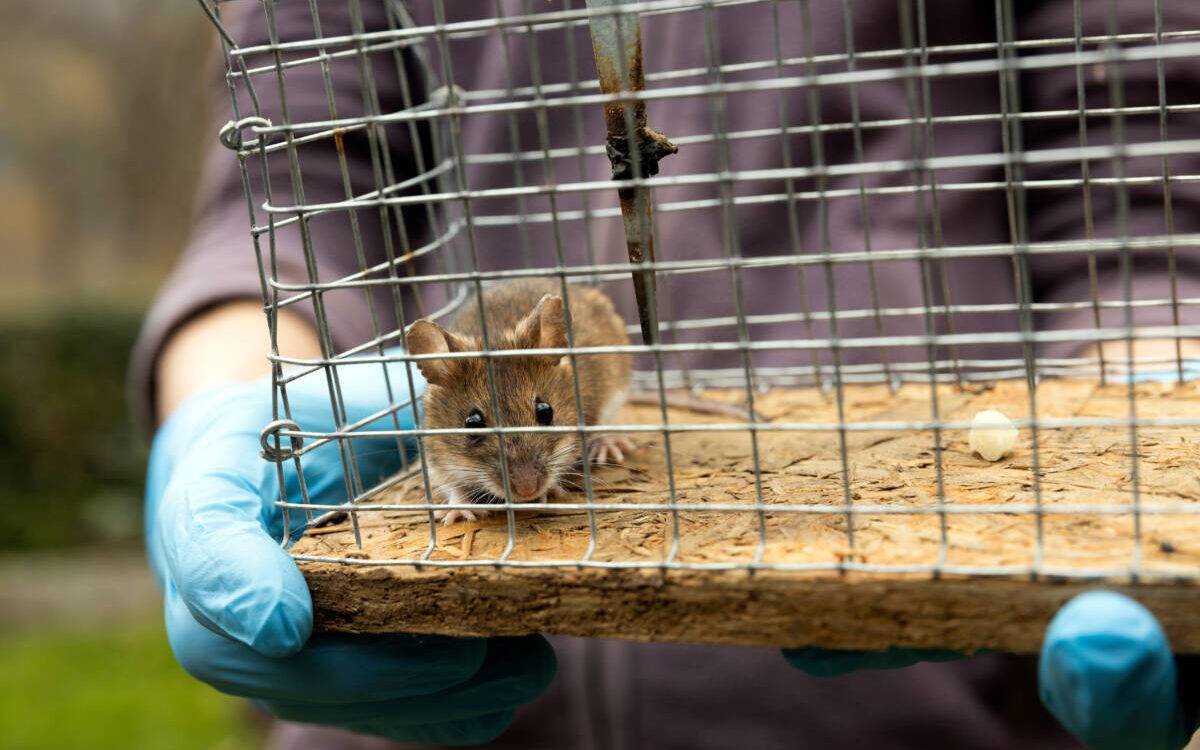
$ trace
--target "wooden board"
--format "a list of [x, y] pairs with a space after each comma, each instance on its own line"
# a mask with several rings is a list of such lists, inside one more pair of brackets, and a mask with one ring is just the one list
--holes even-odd
[[[409, 511], [360, 512], [364, 549], [356, 551], [347, 524], [313, 530], [292, 549], [296, 555], [358, 558], [347, 564], [301, 561], [314, 598], [318, 629], [349, 632], [398, 631], [470, 635], [540, 632], [666, 641], [876, 648], [892, 645], [1035, 651], [1048, 619], [1065, 600], [1088, 587], [1117, 588], [1135, 596], [1156, 612], [1178, 650], [1200, 651], [1200, 515], [1176, 512], [1141, 515], [1141, 581], [1133, 586], [1127, 576], [1095, 582], [1054, 575], [997, 576], [830, 571], [806, 572], [578, 568], [444, 567], [375, 564], [380, 561], [419, 558], [430, 543], [427, 515]], [[845, 513], [771, 513], [780, 504], [842, 507], [844, 484], [837, 432], [758, 432], [759, 463], [766, 535], [761, 559], [768, 563], [853, 563], [928, 566], [938, 562], [960, 567], [1031, 566], [1036, 558], [1038, 523], [1034, 513], [995, 512], [945, 515], [933, 513], [855, 515], [853, 548], [848, 544]], [[1132, 514], [1055, 514], [1056, 505], [1129, 505], [1133, 473], [1128, 426], [1041, 429], [1039, 439], [1043, 571], [1128, 570], [1136, 555]], [[677, 432], [670, 437], [678, 502], [746, 505], [746, 512], [680, 511], [677, 561], [746, 564], [759, 552], [759, 522], [749, 432]], [[938, 496], [932, 431], [847, 432], [850, 494], [855, 505], [930, 508]], [[942, 432], [942, 477], [946, 505], [1034, 503], [1031, 436], [1023, 429], [1016, 452], [995, 464], [970, 453], [965, 429]], [[1142, 504], [1200, 503], [1200, 431], [1185, 426], [1138, 429], [1137, 474]], [[673, 515], [659, 511], [599, 512], [592, 560], [657, 564], [671, 549]], [[591, 536], [586, 512], [545, 510], [517, 514], [511, 561], [580, 560]], [[638, 433], [636, 453], [622, 466], [597, 470], [596, 501], [609, 503], [664, 502], [669, 498], [662, 433]], [[1127, 386], [1054, 379], [1038, 386], [1038, 417], [1127, 417]], [[849, 422], [920, 421], [930, 417], [930, 387], [916, 383], [892, 393], [884, 385], [847, 386], [844, 411]], [[509, 536], [504, 512], [482, 521], [439, 528], [432, 560], [490, 560], [502, 554]], [[937, 388], [942, 420], [969, 420], [977, 411], [995, 408], [1016, 419], [1029, 414], [1024, 382], [1004, 381], [989, 389], [961, 390], [950, 383]], [[772, 423], [836, 422], [836, 403], [815, 389], [782, 389], [759, 396], [756, 407]], [[1200, 416], [1200, 390], [1195, 385], [1139, 384], [1136, 392], [1139, 417]], [[399, 483], [381, 502], [424, 502], [419, 475]], [[672, 423], [729, 423], [729, 419], [672, 409]], [[657, 407], [627, 407], [624, 423], [657, 423]], [[709, 392], [705, 398], [736, 401], [736, 392]]]

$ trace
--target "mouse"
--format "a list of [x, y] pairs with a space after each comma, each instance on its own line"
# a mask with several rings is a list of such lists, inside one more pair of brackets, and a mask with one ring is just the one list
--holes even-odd
[[[494, 427], [577, 426], [611, 423], [631, 392], [632, 356], [618, 352], [569, 356], [560, 354], [496, 357], [493, 362], [499, 414], [494, 413], [486, 362], [483, 357], [416, 359], [415, 363], [428, 383], [423, 399], [425, 429], [467, 428], [479, 434], [436, 434], [423, 437], [423, 453], [432, 489], [443, 503], [485, 505], [502, 503], [507, 495], [516, 503], [545, 502], [579, 478], [584, 457], [577, 432], [508, 433], [502, 436], [511, 494], [506, 491]], [[482, 289], [482, 309], [492, 350], [567, 348], [568, 312], [576, 348], [628, 345], [627, 326], [608, 296], [595, 287], [572, 283], [567, 290], [568, 307], [564, 305], [560, 280], [532, 278], [491, 283]], [[483, 330], [478, 303], [464, 305], [443, 327], [429, 318], [414, 321], [404, 338], [410, 355], [482, 351]], [[588, 432], [587, 459], [595, 464], [620, 463], [634, 446], [625, 436]], [[437, 510], [434, 517], [445, 525], [487, 517], [487, 508]], [[577, 374], [583, 415], [577, 413], [574, 380]]]

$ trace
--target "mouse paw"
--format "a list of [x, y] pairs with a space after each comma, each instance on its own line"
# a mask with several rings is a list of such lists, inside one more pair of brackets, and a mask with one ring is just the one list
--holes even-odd
[[438, 510], [434, 512], [435, 520], [441, 521], [444, 526], [449, 526], [459, 521], [470, 522], [474, 522], [480, 518], [486, 517], [487, 511], [481, 511], [461, 510], [455, 509], [453, 510]]
[[593, 464], [607, 464], [611, 456], [611, 463], [620, 463], [624, 461], [626, 453], [632, 453], [636, 446], [628, 439], [619, 435], [601, 435], [591, 441], [588, 450], [589, 458]]

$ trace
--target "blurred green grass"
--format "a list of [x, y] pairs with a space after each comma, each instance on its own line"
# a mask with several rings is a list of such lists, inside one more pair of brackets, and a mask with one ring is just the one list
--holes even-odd
[[220, 694], [185, 674], [172, 657], [160, 619], [156, 618], [93, 630], [59, 629], [0, 633], [0, 747], [4, 750], [57, 750], [68, 748], [140, 750], [197, 749], [237, 750], [261, 746], [260, 733], [251, 718], [248, 704]]

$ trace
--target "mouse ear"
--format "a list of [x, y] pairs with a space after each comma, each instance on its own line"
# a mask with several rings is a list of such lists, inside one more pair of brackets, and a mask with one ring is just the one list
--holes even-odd
[[[433, 354], [445, 352], [462, 352], [471, 350], [468, 342], [427, 319], [422, 319], [413, 323], [406, 335], [406, 343], [409, 354]], [[429, 359], [416, 362], [419, 369], [429, 383], [441, 385], [448, 385], [461, 360], [451, 359]]]
[[[563, 348], [567, 346], [566, 326], [562, 298], [556, 295], [544, 295], [532, 311], [519, 322], [516, 328], [515, 339], [519, 348]], [[555, 362], [561, 359], [562, 355], [546, 355]]]

